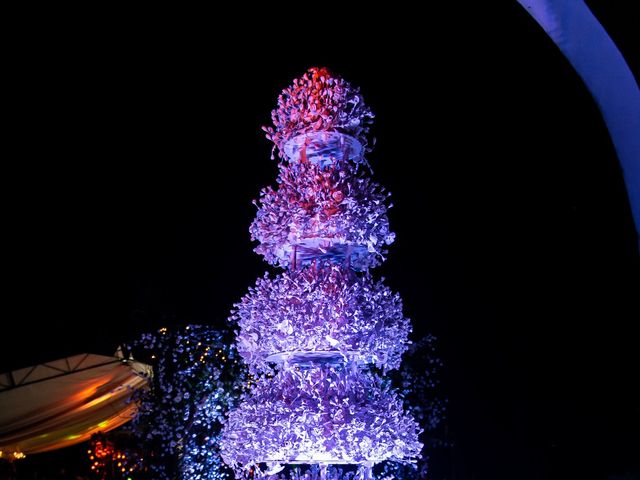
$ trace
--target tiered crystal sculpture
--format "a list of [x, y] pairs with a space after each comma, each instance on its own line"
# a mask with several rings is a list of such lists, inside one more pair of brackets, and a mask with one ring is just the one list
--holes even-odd
[[401, 399], [378, 372], [398, 368], [411, 330], [409, 320], [403, 316], [401, 299], [380, 281], [375, 281], [368, 270], [383, 262], [387, 245], [395, 240], [387, 220], [388, 193], [369, 178], [366, 158], [368, 129], [373, 117], [358, 90], [325, 69], [312, 68], [279, 96], [277, 109], [272, 112], [274, 127], [265, 129], [280, 154], [278, 187], [262, 189], [257, 215], [250, 228], [252, 238], [260, 243], [255, 250], [271, 264], [286, 270], [274, 278], [262, 277], [237, 306], [231, 317], [237, 324], [237, 348], [257, 379], [241, 406], [229, 414], [220, 444], [223, 460], [237, 471], [260, 477], [277, 474], [287, 464], [313, 464], [318, 478], [337, 477], [337, 470], [328, 468], [329, 464], [358, 465], [357, 471], [348, 478], [371, 478], [373, 465], [386, 460], [413, 461], [421, 454], [420, 427], [403, 408]]

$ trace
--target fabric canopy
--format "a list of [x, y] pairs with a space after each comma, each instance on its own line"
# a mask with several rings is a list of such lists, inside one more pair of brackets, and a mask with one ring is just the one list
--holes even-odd
[[146, 386], [146, 379], [138, 373], [150, 374], [150, 366], [118, 357], [112, 357], [89, 354], [81, 354], [0, 375], [0, 451], [6, 456], [44, 452], [68, 446], [85, 441], [98, 431], [106, 432], [124, 424], [132, 418], [136, 408], [135, 404], [129, 401], [132, 391]]

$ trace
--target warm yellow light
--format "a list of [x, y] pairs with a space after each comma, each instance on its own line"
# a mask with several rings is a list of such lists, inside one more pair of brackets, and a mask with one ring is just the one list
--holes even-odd
[[[81, 407], [82, 411], [90, 408], [113, 397], [113, 393], [109, 392], [88, 402]], [[99, 424], [100, 427], [103, 424]], [[101, 422], [104, 423], [106, 422]]]
[[8, 452], [6, 453], [1, 450], [0, 451], [0, 459], [4, 456], [8, 457], [10, 460], [13, 459], [21, 459], [26, 457], [25, 453], [13, 451], [15, 452]]

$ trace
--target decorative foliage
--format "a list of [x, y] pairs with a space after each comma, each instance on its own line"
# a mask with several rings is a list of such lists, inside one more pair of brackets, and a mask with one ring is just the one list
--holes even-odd
[[436, 389], [439, 384], [438, 375], [443, 364], [441, 359], [437, 356], [435, 346], [436, 338], [429, 334], [424, 337], [410, 344], [404, 356], [404, 360], [399, 370], [390, 373], [390, 377], [394, 384], [402, 393], [405, 407], [419, 422], [427, 432], [435, 430], [444, 417], [446, 408], [446, 401], [436, 394]]
[[[220, 390], [208, 395], [198, 407], [188, 433], [180, 463], [181, 479], [188, 480], [216, 480], [232, 478], [231, 471], [223, 464], [219, 449], [220, 431], [226, 410], [220, 400], [230, 393]], [[234, 403], [239, 396], [239, 391], [235, 390], [235, 398], [229, 398], [224, 402], [228, 405]]]
[[422, 445], [417, 439], [421, 429], [410, 415], [403, 412], [402, 401], [386, 382], [376, 375], [362, 370], [354, 362], [341, 366], [315, 365], [307, 369], [293, 368], [282, 370], [274, 378], [261, 378], [239, 408], [231, 412], [221, 442], [221, 453], [226, 463], [236, 468], [240, 465], [251, 466], [264, 462], [270, 463], [271, 470], [279, 463], [301, 462], [306, 463], [376, 463], [386, 460], [410, 461], [419, 455]]
[[417, 464], [411, 464], [395, 462], [386, 462], [382, 465], [378, 474], [376, 477], [379, 480], [406, 480], [423, 479], [427, 478], [427, 464], [426, 460], [420, 459]]
[[190, 325], [174, 331], [163, 328], [156, 333], [144, 335], [130, 347], [138, 357], [147, 357], [154, 370], [149, 389], [140, 393], [136, 400], [139, 404], [139, 412], [132, 426], [134, 433], [146, 447], [145, 461], [154, 480], [174, 479], [182, 469], [182, 478], [192, 480], [224, 478], [228, 471], [221, 463], [216, 452], [217, 438], [220, 432], [222, 415], [233, 405], [246, 381], [246, 373], [234, 347], [230, 343], [227, 333], [214, 330], [209, 327]]
[[410, 321], [402, 315], [402, 300], [380, 281], [375, 282], [370, 274], [358, 275], [348, 269], [334, 265], [320, 269], [308, 268], [301, 271], [283, 273], [273, 280], [264, 275], [235, 308], [232, 318], [240, 328], [236, 339], [238, 351], [254, 371], [269, 371], [265, 360], [268, 356], [284, 352], [307, 351], [336, 351], [363, 363], [373, 363], [384, 369], [398, 368], [402, 354], [408, 347], [408, 335], [411, 330]]
[[[401, 394], [405, 410], [410, 413], [424, 429], [421, 440], [431, 448], [447, 446], [442, 438], [438, 439], [435, 435], [436, 430], [445, 416], [446, 406], [446, 400], [437, 395], [436, 390], [439, 384], [438, 375], [443, 361], [435, 354], [435, 346], [436, 338], [432, 335], [428, 335], [412, 343], [404, 355], [404, 360], [400, 368], [390, 373], [390, 379]], [[424, 455], [414, 463], [410, 464], [403, 462], [385, 462], [380, 468], [377, 477], [381, 480], [397, 480], [421, 478], [427, 478], [429, 463], [429, 457]]]
[[364, 102], [358, 88], [354, 88], [346, 81], [333, 75], [325, 68], [312, 67], [300, 78], [294, 80], [292, 85], [284, 90], [278, 99], [278, 106], [271, 114], [274, 127], [263, 127], [267, 134], [267, 138], [273, 141], [280, 151], [280, 155], [284, 158], [284, 146], [287, 141], [298, 135], [310, 132], [323, 131], [335, 131], [349, 134], [358, 140], [362, 145], [366, 145], [368, 131], [374, 115]]
[[268, 263], [285, 267], [291, 266], [292, 255], [297, 255], [301, 264], [312, 260], [333, 258], [341, 263], [345, 261], [352, 267], [360, 270], [379, 265], [386, 253], [386, 246], [394, 241], [395, 235], [389, 228], [386, 203], [389, 195], [384, 189], [357, 170], [357, 166], [350, 161], [341, 161], [326, 169], [308, 162], [279, 165], [278, 189], [266, 188], [261, 191], [258, 214], [250, 227], [251, 238], [260, 242], [254, 251], [264, 256]]

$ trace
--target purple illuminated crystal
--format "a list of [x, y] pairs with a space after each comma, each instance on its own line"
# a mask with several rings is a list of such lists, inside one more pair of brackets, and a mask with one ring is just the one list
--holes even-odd
[[290, 463], [373, 464], [386, 460], [405, 461], [418, 456], [423, 445], [417, 439], [421, 429], [409, 414], [403, 411], [402, 402], [381, 378], [372, 373], [360, 370], [358, 366], [349, 363], [342, 366], [315, 365], [309, 368], [291, 368], [282, 370], [274, 377], [260, 379], [247, 400], [230, 414], [221, 444], [221, 450], [224, 461], [234, 467], [264, 463]]
[[286, 272], [273, 279], [262, 277], [236, 307], [233, 317], [240, 329], [237, 334], [237, 347], [239, 352], [254, 371], [265, 371], [266, 359], [283, 360], [288, 352], [334, 352], [343, 357], [363, 363], [373, 363], [384, 369], [394, 369], [399, 367], [402, 354], [407, 348], [411, 327], [408, 319], [403, 316], [401, 299], [380, 281], [375, 282], [369, 273], [359, 275], [348, 269], [334, 265], [319, 269], [307, 268], [300, 271]]

